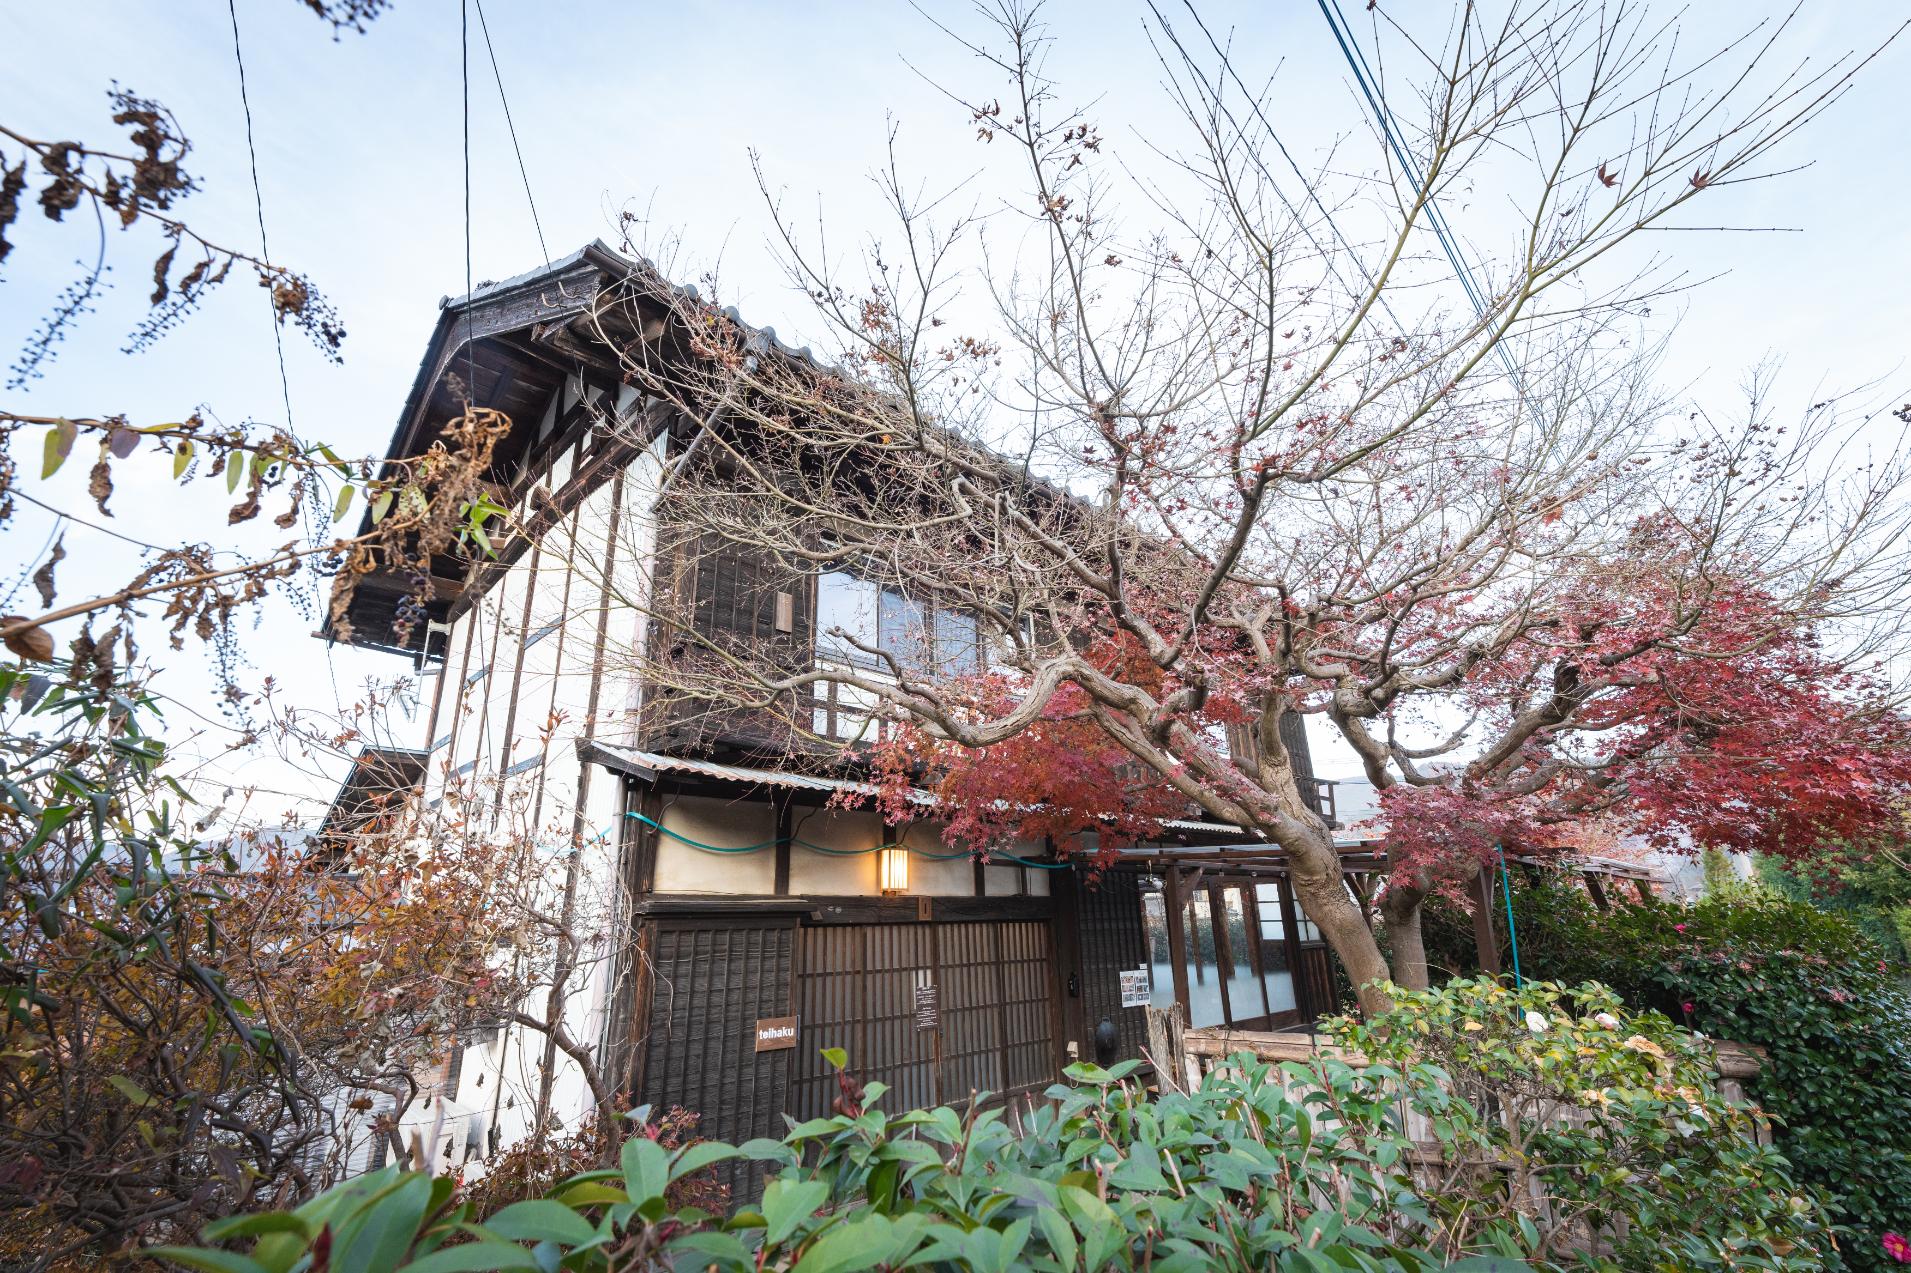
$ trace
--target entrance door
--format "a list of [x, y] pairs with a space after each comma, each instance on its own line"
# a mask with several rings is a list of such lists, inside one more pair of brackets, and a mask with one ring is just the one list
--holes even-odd
[[824, 1048], [842, 1048], [850, 1071], [861, 1082], [881, 1081], [891, 1088], [883, 1103], [890, 1112], [965, 1101], [978, 1090], [995, 1094], [1038, 1087], [1056, 1077], [1055, 1015], [1057, 1007], [1049, 930], [1043, 920], [818, 926], [799, 929], [797, 988], [799, 1043], [794, 1058], [789, 1109], [799, 1120], [829, 1115], [839, 1091], [834, 1071], [820, 1054]]

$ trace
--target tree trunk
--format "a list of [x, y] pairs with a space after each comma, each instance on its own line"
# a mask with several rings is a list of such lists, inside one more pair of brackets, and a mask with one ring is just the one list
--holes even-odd
[[1421, 891], [1403, 884], [1396, 889], [1391, 882], [1380, 907], [1392, 954], [1395, 981], [1408, 989], [1426, 990], [1430, 985], [1422, 925]]
[[1391, 1001], [1380, 985], [1389, 979], [1389, 970], [1373, 934], [1350, 895], [1341, 872], [1339, 855], [1325, 826], [1316, 830], [1310, 828], [1301, 842], [1288, 847], [1290, 879], [1297, 901], [1307, 918], [1317, 926], [1353, 981], [1362, 1012], [1370, 1016], [1390, 1009]]

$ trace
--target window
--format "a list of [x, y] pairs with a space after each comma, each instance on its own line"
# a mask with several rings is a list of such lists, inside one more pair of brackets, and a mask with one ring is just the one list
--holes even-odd
[[962, 676], [980, 672], [982, 664], [980, 635], [974, 615], [961, 610], [936, 608], [895, 588], [882, 586], [849, 572], [839, 570], [825, 573], [818, 579], [816, 624], [818, 653], [871, 667], [879, 663], [864, 647], [873, 647], [894, 657], [905, 670], [919, 675]]
[[878, 611], [878, 645], [885, 652], [891, 655], [909, 672], [926, 673], [934, 667], [931, 633], [924, 607], [901, 592], [885, 588], [880, 591]]
[[1222, 893], [1226, 933], [1226, 975], [1228, 1014], [1231, 1021], [1237, 1023], [1263, 1017], [1267, 1012], [1261, 980], [1256, 970], [1254, 958], [1258, 948], [1250, 935], [1242, 887], [1229, 886]]
[[850, 658], [856, 658], [861, 652], [844, 640], [845, 636], [869, 644], [875, 644], [877, 636], [877, 590], [874, 584], [846, 572], [832, 571], [821, 576], [818, 582], [816, 626], [819, 651], [826, 651]]
[[1189, 989], [1189, 1025], [1196, 1028], [1220, 1025], [1226, 1020], [1220, 985], [1217, 943], [1209, 890], [1200, 889], [1189, 898], [1184, 908], [1187, 978]]

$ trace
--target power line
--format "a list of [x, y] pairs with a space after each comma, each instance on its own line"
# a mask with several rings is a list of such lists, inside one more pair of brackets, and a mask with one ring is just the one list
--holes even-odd
[[481, 30], [497, 84], [510, 137], [540, 248], [546, 266], [550, 266], [550, 259], [522, 152], [518, 140], [505, 88], [490, 36], [481, 0], [475, 0]]
[[[251, 178], [255, 195], [255, 208], [261, 239], [261, 257], [269, 265], [272, 261], [263, 208], [263, 198], [255, 143], [253, 118], [250, 106], [235, 0], [227, 0], [244, 117]], [[268, 289], [268, 304], [272, 317], [272, 325], [288, 431], [295, 433], [280, 318], [275, 301]]]
[[[250, 172], [255, 196], [255, 210], [261, 241], [261, 258], [269, 267], [273, 260], [269, 245], [252, 116], [235, 0], [227, 0], [245, 125]], [[288, 435], [297, 436], [289, 387], [289, 378], [283, 344], [282, 320], [273, 294], [268, 290], [268, 302]], [[307, 541], [316, 547], [322, 532], [314, 523], [312, 506], [324, 509], [317, 490], [317, 478], [308, 472], [302, 479], [309, 499], [302, 501]], [[332, 647], [329, 641], [325, 645], [326, 659], [336, 707], [342, 704]], [[322, 612], [326, 601], [313, 577], [309, 581], [314, 606]]]
[[465, 301], [467, 372], [467, 406], [475, 406], [476, 391], [475, 374], [475, 330], [473, 308], [471, 161], [471, 147], [468, 27], [470, 6], [468, 0], [460, 0], [461, 74], [463, 148], [464, 240], [465, 272], [467, 288]]
[[[1381, 93], [1338, 0], [1321, 0], [1316, 0], [1358, 85], [1374, 114], [1387, 145], [1407, 176], [1423, 191], [1429, 226], [1433, 231], [1482, 324], [1486, 323], [1489, 311], [1483, 291], [1474, 280], [1470, 266], [1453, 235], [1423, 174], [1407, 153], [1399, 134], [1400, 130]], [[1502, 341], [1494, 340], [1494, 351], [1520, 398], [1526, 399], [1524, 383]], [[1529, 408], [1537, 412], [1539, 407], [1529, 402]]]
[[[1222, 50], [1192, 0], [1184, 0], [1184, 5], [1216, 55], [1221, 67], [1234, 81], [1257, 119], [1277, 148], [1312, 203], [1322, 216], [1341, 250], [1351, 259], [1368, 288], [1376, 288], [1376, 296], [1382, 309], [1403, 333], [1406, 329], [1376, 286], [1376, 277], [1369, 271], [1306, 175], [1266, 116], [1257, 96], [1250, 91], [1237, 70], [1230, 55]], [[1256, 165], [1267, 176], [1270, 186], [1299, 226], [1313, 248], [1325, 259], [1337, 282], [1351, 293], [1334, 264], [1285, 193], [1250, 148]], [[1150, 0], [1150, 8], [1172, 40], [1172, 29]], [[1219, 93], [1215, 102], [1220, 105]]]

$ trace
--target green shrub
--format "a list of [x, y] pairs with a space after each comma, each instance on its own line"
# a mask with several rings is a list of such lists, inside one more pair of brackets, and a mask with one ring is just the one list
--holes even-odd
[[[1328, 1054], [1276, 1068], [1241, 1055], [1190, 1092], [1150, 1096], [1123, 1067], [1074, 1066], [1044, 1100], [1018, 1108], [1019, 1129], [1001, 1108], [883, 1113], [880, 1085], [843, 1081], [845, 1113], [796, 1125], [783, 1140], [669, 1149], [640, 1135], [623, 1144], [621, 1171], [584, 1173], [474, 1224], [448, 1182], [390, 1170], [352, 1182], [295, 1211], [221, 1222], [205, 1231], [208, 1242], [255, 1241], [250, 1250], [167, 1250], [154, 1253], [189, 1267], [229, 1273], [286, 1273], [302, 1261], [358, 1270], [695, 1268], [837, 1270], [923, 1266], [969, 1270], [1110, 1268], [1372, 1270], [1563, 1268], [1820, 1268], [1818, 1208], [1792, 1187], [1783, 1158], [1748, 1139], [1751, 1114], [1724, 1104], [1710, 1085], [1702, 1049], [1657, 1013], [1628, 1019], [1608, 992], [1534, 987], [1519, 995], [1482, 981], [1402, 999], [1400, 1009], [1369, 1024], [1338, 1027], [1369, 1063], [1357, 1067]], [[776, 1165], [761, 1200], [723, 1218], [667, 1201], [673, 1188], [732, 1155]], [[1583, 1127], [1546, 1132], [1519, 1115], [1561, 1099], [1587, 1108]], [[1421, 1162], [1399, 1119], [1402, 1099], [1445, 1149], [1434, 1164]], [[1590, 1227], [1619, 1231], [1618, 1248], [1597, 1258], [1576, 1249]], [[1526, 1180], [1564, 1209], [1563, 1222], [1542, 1218]]]
[[[1770, 896], [1709, 899], [1689, 908], [1662, 903], [1620, 906], [1599, 914], [1574, 886], [1551, 883], [1537, 887], [1515, 884], [1514, 903], [1522, 966], [1530, 975], [1603, 981], [1635, 1008], [1655, 1009], [1713, 1037], [1762, 1046], [1770, 1058], [1749, 1091], [1777, 1120], [1776, 1141], [1802, 1178], [1830, 1196], [1844, 1260], [1855, 1269], [1899, 1268], [1882, 1250], [1883, 1234], [1911, 1232], [1911, 1000], [1899, 971], [1855, 925], [1810, 905]], [[1469, 917], [1449, 909], [1427, 924], [1446, 960], [1459, 961], [1460, 931], [1470, 960], [1471, 930]]]

